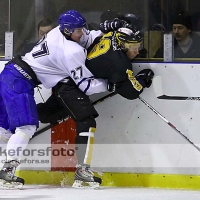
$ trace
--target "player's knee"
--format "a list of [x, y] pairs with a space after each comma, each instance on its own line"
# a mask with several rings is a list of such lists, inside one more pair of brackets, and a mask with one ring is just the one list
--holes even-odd
[[96, 129], [96, 121], [94, 117], [89, 117], [91, 118], [87, 118], [81, 121], [76, 122], [76, 128], [77, 134], [84, 132], [95, 132], [92, 130]]
[[18, 135], [18, 136], [23, 138], [29, 141], [32, 137], [34, 134], [36, 130], [36, 126], [34, 125], [24, 125], [26, 126], [17, 127], [15, 131], [15, 134]]

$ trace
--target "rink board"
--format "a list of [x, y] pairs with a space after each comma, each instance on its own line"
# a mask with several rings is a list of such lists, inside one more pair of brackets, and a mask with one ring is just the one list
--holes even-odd
[[[106, 99], [95, 106], [99, 114], [97, 121], [97, 130], [95, 134], [95, 142], [92, 162], [92, 166], [105, 173], [105, 181], [112, 173], [113, 184], [117, 185], [124, 184], [124, 186], [130, 184], [134, 186], [138, 185], [150, 187], [162, 187], [162, 181], [165, 188], [166, 187], [199, 189], [197, 182], [199, 182], [200, 167], [200, 153], [179, 134], [176, 132], [139, 100], [129, 101], [117, 95]], [[200, 68], [199, 64], [171, 63], [137, 63], [133, 65], [133, 71], [136, 73], [144, 68], [151, 68], [156, 75], [162, 76], [163, 80], [163, 90], [165, 94], [175, 96], [200, 96]], [[192, 141], [200, 147], [200, 125], [199, 121], [200, 117], [200, 101], [184, 101], [162, 100], [156, 99], [153, 86], [143, 92], [141, 96]], [[74, 161], [74, 166], [69, 167], [62, 162], [60, 168], [63, 171], [57, 174], [56, 167], [52, 166], [58, 159], [49, 155], [49, 164], [44, 167], [33, 167], [29, 165], [22, 165], [20, 173], [28, 179], [27, 173], [37, 174], [39, 169], [39, 174], [43, 174], [51, 183], [59, 184], [63, 172], [70, 177], [72, 172], [65, 172], [74, 170], [76, 158], [70, 158]], [[69, 140], [66, 137], [66, 131], [68, 136], [73, 138], [74, 134], [74, 122], [70, 121], [69, 124], [64, 123], [48, 130], [33, 139], [29, 144], [50, 144], [61, 143]], [[47, 99], [51, 92], [42, 87], [42, 95], [44, 99]], [[39, 92], [36, 91], [35, 98], [37, 103], [42, 102]], [[111, 184], [112, 180], [108, 178], [103, 184], [107, 185]], [[117, 180], [113, 180], [115, 175], [121, 181], [117, 184]], [[39, 130], [48, 125], [40, 124]], [[4, 62], [0, 61], [0, 70], [3, 66]], [[43, 179], [39, 179], [33, 181], [40, 183]], [[53, 174], [59, 178], [52, 178]], [[130, 183], [126, 181], [128, 175]], [[44, 174], [43, 171], [52, 171]], [[70, 130], [66, 129], [71, 126]], [[139, 184], [136, 180], [141, 181]], [[25, 171], [31, 169], [32, 171]], [[26, 183], [33, 183], [29, 181]]]

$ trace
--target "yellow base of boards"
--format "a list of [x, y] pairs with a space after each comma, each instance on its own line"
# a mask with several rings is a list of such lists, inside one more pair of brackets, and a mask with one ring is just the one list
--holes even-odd
[[[200, 190], [200, 176], [193, 175], [161, 174], [141, 174], [125, 173], [107, 172], [103, 174], [102, 179], [103, 181], [101, 185], [104, 186], [127, 187], [143, 187], [160, 188], [181, 189], [196, 190]], [[22, 171], [17, 171], [16, 175], [20, 177], [25, 179], [25, 184], [38, 184], [63, 185], [67, 185], [69, 186], [73, 184], [74, 172], [70, 172], [44, 171], [40, 171], [20, 170]]]

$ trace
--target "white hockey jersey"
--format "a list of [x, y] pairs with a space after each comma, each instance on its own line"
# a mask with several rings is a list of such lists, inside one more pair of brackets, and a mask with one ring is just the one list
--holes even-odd
[[39, 80], [47, 89], [51, 88], [57, 84], [58, 82], [67, 77], [71, 77], [82, 91], [89, 95], [106, 91], [107, 89], [107, 80], [101, 79], [95, 79], [93, 75], [87, 68], [85, 65], [85, 62], [87, 54], [86, 48], [90, 46], [96, 37], [102, 35], [101, 31], [92, 31], [88, 34], [84, 33], [79, 43], [66, 39], [60, 31], [58, 26], [52, 30], [48, 33], [46, 37], [39, 41], [37, 45], [33, 48], [31, 52], [27, 53], [23, 58], [24, 61], [29, 64], [35, 73]]

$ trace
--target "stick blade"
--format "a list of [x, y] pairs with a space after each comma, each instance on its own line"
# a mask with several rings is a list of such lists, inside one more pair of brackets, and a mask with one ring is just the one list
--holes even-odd
[[153, 79], [153, 86], [155, 94], [157, 98], [164, 95], [163, 91], [162, 82], [162, 77], [160, 76], [155, 76]]

